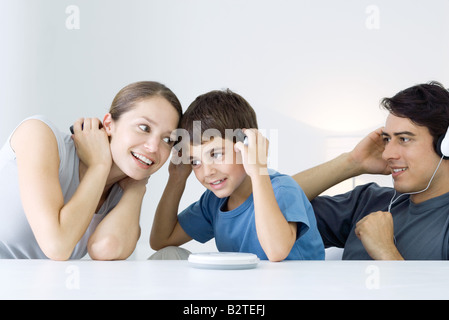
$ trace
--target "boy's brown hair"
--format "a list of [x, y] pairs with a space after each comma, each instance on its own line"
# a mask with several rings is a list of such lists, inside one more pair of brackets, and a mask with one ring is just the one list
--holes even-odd
[[[194, 135], [194, 129], [196, 134], [200, 133], [202, 138], [205, 130], [213, 129], [220, 133], [222, 138], [228, 137], [226, 131], [247, 128], [258, 128], [256, 113], [247, 101], [243, 97], [227, 89], [225, 90], [215, 90], [199, 96], [193, 101], [185, 112], [180, 123], [180, 128], [186, 130], [190, 136], [190, 142], [193, 143], [196, 141]], [[201, 138], [201, 143], [205, 142]], [[199, 128], [195, 127], [200, 124]]]

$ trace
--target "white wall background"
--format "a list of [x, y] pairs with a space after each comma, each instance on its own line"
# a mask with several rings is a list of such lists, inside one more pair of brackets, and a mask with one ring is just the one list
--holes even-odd
[[[177, 94], [185, 109], [195, 97], [212, 89], [229, 88], [243, 95], [252, 105], [258, 114], [259, 127], [276, 134], [270, 144], [275, 152], [273, 166], [281, 172], [292, 174], [318, 164], [343, 151], [348, 151], [358, 139], [383, 123], [386, 114], [378, 108], [380, 99], [412, 85], [436, 79], [449, 87], [449, 0], [443, 0], [229, 0], [94, 0], [0, 0], [0, 140], [4, 141], [16, 125], [24, 118], [33, 114], [46, 114], [62, 129], [67, 128], [78, 118], [84, 116], [103, 117], [116, 93], [126, 84], [141, 80], [155, 80], [166, 84]], [[134, 259], [146, 259], [153, 251], [149, 248], [148, 239], [154, 212], [168, 176], [166, 165], [150, 179], [141, 217], [142, 235]], [[180, 206], [184, 207], [198, 199], [203, 189], [192, 175]], [[79, 28], [69, 29], [74, 13], [65, 11], [70, 4], [79, 8]], [[213, 241], [204, 246], [191, 241], [185, 247], [194, 251], [208, 251], [215, 248]], [[363, 178], [341, 185], [339, 192], [370, 179], [388, 184], [388, 179]]]

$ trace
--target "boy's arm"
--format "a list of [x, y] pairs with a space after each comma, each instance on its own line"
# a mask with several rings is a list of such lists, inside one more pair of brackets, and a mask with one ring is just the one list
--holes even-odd
[[[256, 228], [259, 241], [265, 253], [270, 261], [282, 261], [288, 256], [296, 240], [297, 226], [296, 222], [288, 222], [285, 218], [278, 205], [268, 173], [267, 166], [266, 152], [268, 148], [268, 141], [255, 129], [245, 130], [249, 143], [247, 148], [239, 141], [235, 146], [236, 150], [242, 153], [244, 167], [252, 182]], [[260, 148], [265, 151], [261, 153]]]
[[172, 162], [170, 162], [169, 169], [169, 178], [166, 186], [155, 213], [150, 238], [150, 245], [152, 249], [159, 250], [168, 246], [179, 246], [193, 239], [182, 229], [177, 217], [180, 200], [184, 191], [187, 179], [191, 171], [191, 164], [182, 164], [176, 165]]
[[342, 154], [334, 159], [315, 167], [293, 175], [293, 179], [300, 185], [309, 200], [312, 200], [324, 191], [337, 184], [349, 178], [364, 174], [390, 174], [387, 162], [381, 157], [384, 150], [384, 144], [382, 134], [382, 127], [372, 132], [359, 142], [355, 148], [351, 152]]
[[281, 211], [275, 197], [270, 178], [268, 174], [260, 175], [252, 177], [254, 205], [255, 212], [256, 228], [259, 241], [263, 249], [270, 261], [282, 261], [288, 256], [296, 240], [297, 226], [297, 222], [288, 222]]

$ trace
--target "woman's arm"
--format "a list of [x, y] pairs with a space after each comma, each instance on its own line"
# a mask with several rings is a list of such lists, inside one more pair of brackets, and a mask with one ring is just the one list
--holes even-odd
[[111, 165], [110, 153], [108, 159], [105, 147], [109, 150], [109, 143], [105, 132], [95, 132], [83, 150], [84, 154], [89, 154], [88, 168], [78, 188], [71, 199], [64, 206], [64, 200], [59, 180], [59, 154], [56, 139], [50, 128], [44, 123], [38, 120], [28, 120], [19, 126], [11, 138], [11, 146], [16, 154], [18, 170], [20, 191], [23, 207], [32, 230], [40, 247], [46, 256], [55, 260], [68, 260], [74, 248], [85, 232], [91, 220], [102, 194]]
[[146, 191], [146, 184], [148, 179], [137, 181], [129, 177], [120, 181], [120, 185], [124, 191], [121, 199], [114, 209], [110, 211], [97, 227], [89, 239], [88, 244], [88, 251], [91, 258], [97, 260], [117, 260], [126, 259], [133, 253], [140, 235], [140, 227], [139, 222], [142, 202]]

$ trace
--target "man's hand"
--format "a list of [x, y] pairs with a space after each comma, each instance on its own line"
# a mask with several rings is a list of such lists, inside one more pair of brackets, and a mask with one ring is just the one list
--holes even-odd
[[360, 170], [360, 174], [384, 174], [386, 175], [391, 173], [387, 162], [382, 158], [382, 154], [385, 148], [382, 134], [383, 128], [379, 128], [372, 132], [359, 142], [353, 150], [349, 154], [355, 166]]
[[394, 241], [393, 219], [390, 212], [377, 211], [366, 216], [358, 222], [357, 222], [355, 230], [356, 235], [361, 241], [369, 255], [376, 260], [403, 260], [403, 259], [396, 247]]

